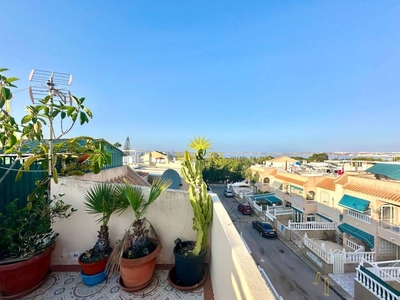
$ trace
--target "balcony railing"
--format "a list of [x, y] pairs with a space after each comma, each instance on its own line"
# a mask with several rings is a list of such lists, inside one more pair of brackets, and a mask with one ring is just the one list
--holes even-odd
[[363, 261], [374, 261], [375, 257], [375, 252], [349, 252], [343, 249], [339, 253], [337, 249], [333, 251], [332, 249], [327, 250], [323, 247], [318, 244], [308, 237], [306, 233], [305, 235], [304, 233], [303, 244], [311, 250], [320, 258], [331, 265], [334, 261], [334, 255], [338, 254], [342, 254], [342, 261], [345, 263], [359, 263]]
[[355, 280], [359, 283], [366, 289], [368, 290], [379, 299], [392, 300], [396, 300], [400, 299], [400, 292], [392, 287], [383, 280], [379, 275], [375, 274], [376, 268], [373, 273], [372, 270], [366, 268], [360, 264], [356, 269], [356, 276]]
[[379, 220], [378, 228], [379, 227], [383, 229], [387, 230], [397, 235], [400, 235], [400, 226], [383, 220]]
[[333, 222], [303, 222], [299, 223], [295, 222], [291, 222], [290, 219], [288, 223], [288, 228], [291, 230], [336, 230], [336, 224]]
[[293, 209], [282, 206], [268, 206], [267, 208], [267, 212], [271, 214], [276, 216], [279, 215], [291, 215], [293, 211], [291, 210]]
[[357, 252], [361, 252], [365, 250], [364, 246], [359, 245], [351, 240], [350, 239], [346, 239], [346, 245], [350, 248]]
[[307, 234], [305, 234], [303, 240], [304, 246], [305, 246], [314, 252], [316, 255], [327, 263], [329, 264], [333, 263], [332, 251], [328, 252], [313, 241], [309, 238], [308, 238]]
[[347, 215], [353, 218], [357, 219], [366, 223], [371, 224], [371, 220], [372, 220], [371, 216], [367, 214], [363, 214], [352, 210], [347, 210]]

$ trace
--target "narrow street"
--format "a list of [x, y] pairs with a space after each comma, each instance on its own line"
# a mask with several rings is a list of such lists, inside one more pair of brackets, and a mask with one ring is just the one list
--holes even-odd
[[241, 233], [252, 252], [252, 256], [257, 264], [264, 269], [279, 295], [285, 300], [304, 300], [335, 299], [342, 299], [330, 289], [328, 295], [324, 293], [324, 284], [320, 280], [315, 286], [314, 282], [317, 274], [312, 270], [292, 251], [278, 238], [264, 238], [260, 236], [256, 230], [252, 228], [251, 222], [256, 219], [254, 216], [242, 215], [237, 209], [238, 202], [233, 198], [227, 198], [223, 195], [224, 185], [212, 185], [211, 187], [214, 193], [218, 195], [239, 233]]

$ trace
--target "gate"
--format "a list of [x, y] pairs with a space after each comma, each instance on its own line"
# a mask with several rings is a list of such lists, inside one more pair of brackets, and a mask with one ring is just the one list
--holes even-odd
[[339, 273], [344, 273], [344, 262], [343, 258], [344, 256], [342, 252], [338, 253], [334, 253], [333, 256], [333, 272], [334, 274]]

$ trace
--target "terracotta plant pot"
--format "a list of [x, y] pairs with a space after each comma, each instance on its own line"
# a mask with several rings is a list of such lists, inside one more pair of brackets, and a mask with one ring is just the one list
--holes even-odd
[[30, 259], [23, 261], [2, 265], [0, 265], [0, 299], [2, 294], [6, 296], [18, 295], [20, 297], [26, 293], [29, 293], [42, 284], [48, 273], [50, 268], [51, 254], [55, 247], [54, 243], [53, 245], [40, 254]]
[[140, 258], [134, 259], [130, 259], [122, 258], [120, 265], [120, 273], [122, 281], [121, 285], [125, 288], [129, 289], [130, 291], [142, 289], [143, 288], [150, 284], [155, 269], [156, 259], [162, 248], [161, 243], [153, 239], [150, 239], [154, 242], [159, 244], [153, 252], [146, 256]]
[[79, 257], [78, 262], [81, 266], [82, 270], [82, 273], [85, 275], [94, 275], [103, 272], [105, 269], [109, 256], [108, 256], [97, 262], [89, 263], [85, 263], [80, 260], [83, 254]]

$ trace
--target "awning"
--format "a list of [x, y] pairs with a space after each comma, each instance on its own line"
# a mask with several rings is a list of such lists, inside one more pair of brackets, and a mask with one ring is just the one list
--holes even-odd
[[283, 202], [280, 199], [275, 196], [269, 196], [265, 198], [265, 200], [272, 204], [277, 204], [277, 203], [281, 204]]
[[330, 222], [333, 222], [333, 220], [327, 216], [323, 214], [317, 212], [316, 215], [317, 215], [322, 218]]
[[303, 188], [298, 187], [293, 185], [290, 185], [290, 188], [295, 190], [302, 191], [303, 191]]
[[291, 208], [298, 212], [301, 212], [299, 213], [303, 214], [303, 211], [293, 206], [291, 206]]
[[282, 183], [278, 181], [273, 181], [275, 182], [272, 182], [271, 186], [275, 188], [280, 189], [282, 185]]
[[350, 225], [346, 223], [342, 223], [337, 227], [340, 231], [348, 234], [358, 239], [364, 241], [372, 250], [374, 247], [374, 236], [357, 228]]
[[278, 197], [274, 196], [274, 193], [265, 193], [267, 194], [252, 195], [251, 197], [256, 201], [266, 201], [270, 204], [272, 205], [275, 204], [282, 204], [282, 202]]
[[355, 210], [359, 212], [363, 213], [368, 205], [369, 205], [370, 201], [355, 197], [354, 196], [344, 195], [339, 202], [338, 205], [349, 209]]

